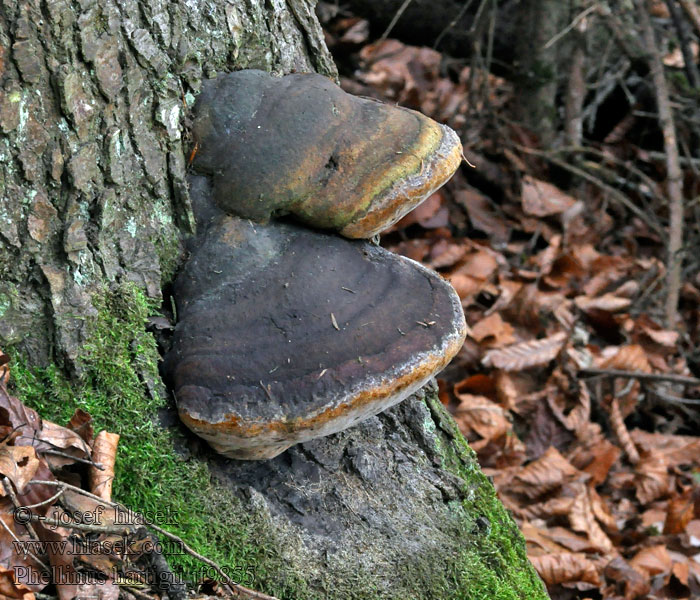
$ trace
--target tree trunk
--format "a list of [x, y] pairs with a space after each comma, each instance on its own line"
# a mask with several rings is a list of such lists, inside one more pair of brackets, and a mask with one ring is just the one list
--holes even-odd
[[558, 84], [560, 45], [555, 38], [567, 25], [566, 19], [569, 14], [570, 2], [559, 0], [523, 0], [518, 8], [517, 27], [516, 59], [513, 64], [516, 86], [516, 118], [538, 135], [542, 146], [547, 147], [553, 142], [560, 120], [557, 114], [556, 99]]
[[[240, 463], [216, 456], [179, 426], [158, 377], [156, 344], [145, 325], [182, 259], [182, 241], [194, 228], [187, 183], [187, 113], [205, 78], [236, 68], [257, 68], [279, 72], [316, 70], [332, 77], [336, 75], [310, 0], [77, 0], [4, 0], [0, 5], [0, 226], [0, 347], [13, 353], [15, 393], [48, 418], [63, 418], [77, 405], [92, 413], [97, 425], [122, 434], [114, 497], [141, 511], [163, 510], [169, 517], [163, 524], [184, 537], [195, 549], [222, 562], [236, 580], [284, 598], [546, 598], [543, 586], [526, 560], [523, 541], [454, 424], [430, 390], [346, 432], [294, 448], [270, 462]], [[211, 573], [173, 551], [170, 561], [193, 580]]]

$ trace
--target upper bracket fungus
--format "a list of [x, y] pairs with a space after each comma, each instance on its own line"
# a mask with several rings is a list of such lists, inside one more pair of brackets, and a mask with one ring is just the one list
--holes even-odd
[[244, 70], [206, 82], [196, 104], [193, 133], [198, 148], [193, 165], [197, 172], [212, 175], [215, 198], [220, 207], [229, 213], [263, 222], [275, 216], [291, 214], [304, 223], [320, 228], [335, 230], [349, 238], [369, 238], [392, 225], [445, 183], [462, 161], [462, 146], [454, 131], [417, 112], [348, 94], [326, 77], [316, 74], [294, 74], [279, 78], [262, 71]]
[[363, 241], [353, 241], [292, 224], [271, 221], [272, 217], [289, 214], [302, 223], [339, 232], [347, 238], [369, 238], [395, 222], [449, 179], [461, 161], [461, 144], [453, 131], [416, 112], [351, 96], [320, 75], [290, 75], [279, 79], [259, 71], [240, 71], [206, 82], [195, 108], [193, 132], [197, 147], [193, 168], [203, 176], [191, 176], [193, 203], [197, 214], [198, 234], [192, 245], [190, 258], [176, 280], [174, 290], [179, 319], [164, 370], [175, 394], [182, 421], [216, 450], [239, 460], [271, 458], [294, 444], [342, 430], [406, 398], [448, 363], [464, 342], [466, 327], [460, 301], [448, 282], [419, 264]]

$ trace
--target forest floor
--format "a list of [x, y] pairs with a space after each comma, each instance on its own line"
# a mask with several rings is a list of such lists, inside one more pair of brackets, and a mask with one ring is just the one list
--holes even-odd
[[[466, 160], [453, 180], [382, 236], [382, 245], [437, 270], [452, 283], [461, 298], [470, 331], [463, 349], [438, 379], [441, 400], [451, 411], [505, 504], [512, 511], [527, 542], [528, 553], [554, 599], [700, 598], [700, 349], [700, 275], [696, 256], [690, 255], [683, 277], [676, 326], [664, 326], [666, 240], [663, 156], [626, 136], [641, 120], [631, 111], [623, 112], [604, 137], [581, 152], [585, 170], [569, 159], [580, 150], [544, 151], [533, 133], [508, 118], [515, 98], [510, 82], [428, 49], [385, 38], [370, 44], [368, 22], [345, 12], [326, 22], [327, 39], [342, 72], [341, 84], [347, 91], [416, 109], [460, 132]], [[690, 160], [684, 173], [699, 186], [695, 164]]]

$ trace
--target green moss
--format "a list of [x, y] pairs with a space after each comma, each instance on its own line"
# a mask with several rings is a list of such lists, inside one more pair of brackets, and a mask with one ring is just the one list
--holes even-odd
[[[147, 394], [148, 387], [159, 391], [158, 356], [155, 340], [145, 329], [146, 318], [156, 312], [156, 307], [136, 286], [126, 285], [92, 300], [99, 314], [79, 362], [82, 374], [72, 382], [55, 366], [34, 369], [27, 359], [13, 353], [12, 376], [13, 392], [25, 403], [38, 411], [42, 417], [64, 425], [78, 406], [91, 414], [97, 430], [106, 429], [121, 435], [112, 497], [135, 510], [150, 514], [160, 511], [165, 514], [162, 526], [181, 537], [197, 551], [221, 564], [233, 578], [244, 585], [261, 588], [284, 597], [292, 590], [303, 595], [304, 583], [295, 579], [281, 580], [282, 560], [274, 550], [279, 544], [266, 529], [262, 518], [243, 507], [242, 502], [211, 479], [205, 463], [193, 457], [183, 458], [174, 450], [177, 433], [161, 428], [155, 421], [157, 409], [165, 404], [164, 393]], [[176, 571], [192, 582], [212, 572], [189, 555], [170, 555], [169, 561]]]
[[494, 600], [547, 600], [548, 596], [541, 580], [527, 558], [525, 542], [510, 514], [498, 499], [492, 484], [478, 467], [475, 454], [459, 431], [454, 421], [446, 412], [436, 397], [428, 397], [427, 402], [438, 428], [438, 444], [444, 467], [465, 482], [465, 499], [454, 506], [456, 512], [466, 514], [464, 535], [465, 545], [460, 561], [462, 566], [455, 574], [455, 593], [448, 597], [455, 600], [476, 600], [487, 598]]

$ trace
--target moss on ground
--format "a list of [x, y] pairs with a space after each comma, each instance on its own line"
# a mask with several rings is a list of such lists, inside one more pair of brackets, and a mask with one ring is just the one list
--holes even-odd
[[[277, 546], [272, 532], [266, 532], [263, 518], [247, 511], [240, 500], [212, 481], [205, 463], [195, 458], [183, 458], [175, 451], [175, 432], [164, 429], [156, 423], [156, 411], [165, 404], [162, 394], [150, 395], [144, 382], [149, 379], [155, 386], [161, 386], [158, 371], [158, 354], [154, 338], [145, 328], [147, 317], [157, 312], [157, 306], [133, 285], [126, 285], [92, 300], [99, 313], [89, 341], [84, 347], [79, 363], [81, 373], [76, 382], [69, 381], [57, 367], [33, 368], [26, 358], [13, 353], [11, 389], [24, 403], [38, 411], [42, 417], [65, 425], [76, 408], [81, 408], [92, 415], [96, 431], [105, 429], [121, 435], [112, 497], [130, 508], [149, 514], [160, 511], [166, 514], [164, 528], [180, 536], [199, 553], [214, 560], [224, 567], [233, 579], [247, 586], [259, 586], [285, 597], [289, 594], [303, 594], [303, 580], [280, 580], [283, 560], [272, 550]], [[168, 557], [173, 570], [193, 582], [212, 571], [190, 556], [178, 554]]]
[[525, 542], [512, 517], [497, 497], [494, 487], [479, 468], [475, 454], [459, 431], [455, 422], [435, 396], [428, 396], [426, 400], [434, 420], [443, 434], [437, 437], [444, 467], [464, 481], [466, 498], [454, 509], [467, 515], [464, 538], [466, 543], [460, 560], [462, 567], [455, 575], [454, 593], [449, 597], [454, 600], [547, 600], [549, 597], [541, 580], [527, 558]]

